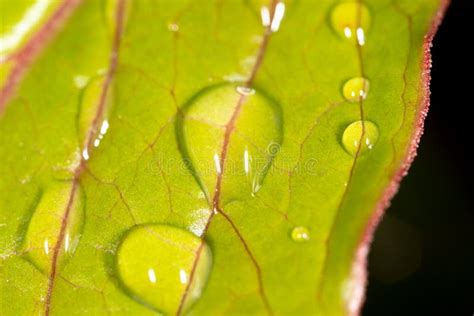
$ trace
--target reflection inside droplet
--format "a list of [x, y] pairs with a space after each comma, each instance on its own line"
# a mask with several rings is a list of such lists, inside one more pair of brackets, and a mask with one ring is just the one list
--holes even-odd
[[354, 77], [345, 82], [343, 88], [343, 95], [345, 99], [351, 102], [358, 102], [363, 100], [367, 98], [368, 93], [369, 89], [369, 82], [366, 78], [360, 77]]
[[292, 240], [296, 241], [297, 242], [302, 242], [307, 241], [310, 239], [309, 232], [308, 228], [302, 226], [298, 226], [292, 229], [291, 236]]

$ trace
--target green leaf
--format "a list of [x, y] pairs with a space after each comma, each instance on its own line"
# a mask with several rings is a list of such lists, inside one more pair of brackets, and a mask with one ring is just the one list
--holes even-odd
[[374, 227], [412, 161], [428, 105], [429, 44], [447, 1], [435, 0], [298, 1], [222, 0], [197, 1], [143, 0], [36, 1], [47, 6], [28, 15], [32, 2], [1, 1], [0, 76], [0, 315], [50, 314], [55, 315], [155, 314], [226, 315], [357, 315], [363, 300], [366, 256]]

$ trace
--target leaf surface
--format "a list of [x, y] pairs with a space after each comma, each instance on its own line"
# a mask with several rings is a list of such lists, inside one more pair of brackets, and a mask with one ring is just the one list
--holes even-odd
[[365, 287], [365, 260], [374, 226], [413, 158], [428, 103], [429, 43], [446, 3], [438, 0], [295, 1], [200, 1], [138, 0], [54, 1], [13, 45], [6, 40], [30, 7], [5, 0], [0, 5], [2, 12], [0, 82], [0, 287], [0, 315], [50, 314], [55, 315], [149, 314], [232, 315], [357, 315]]

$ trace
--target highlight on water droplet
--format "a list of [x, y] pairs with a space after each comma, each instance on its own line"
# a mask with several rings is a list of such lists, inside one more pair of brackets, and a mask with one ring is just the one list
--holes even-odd
[[[60, 247], [59, 256], [57, 260], [57, 266], [62, 267], [69, 257], [73, 255], [79, 241], [84, 221], [84, 199], [81, 187], [77, 185], [74, 191], [72, 181], [66, 182], [58, 182], [51, 185], [45, 190], [29, 222], [22, 248], [28, 258], [34, 265], [47, 274], [50, 270], [52, 261], [52, 256], [56, 247]], [[59, 240], [63, 220], [66, 220], [64, 233]], [[71, 206], [68, 205], [70, 197], [72, 200]], [[66, 217], [66, 211], [69, 215]]]
[[291, 237], [293, 241], [300, 242], [304, 242], [309, 240], [310, 238], [309, 232], [308, 228], [301, 226], [296, 226], [298, 227], [294, 227], [291, 232]]
[[[106, 118], [97, 126], [97, 130], [92, 131], [94, 135], [90, 135], [91, 129], [97, 114], [99, 110], [101, 95], [103, 93], [105, 76], [99, 75], [88, 81], [87, 85], [84, 88], [80, 97], [78, 123], [78, 129], [79, 143], [82, 148], [81, 150], [81, 154], [84, 160], [88, 160], [90, 157], [91, 147], [87, 146], [91, 145], [98, 148], [109, 127], [109, 123]], [[102, 117], [107, 117], [113, 101], [113, 91], [110, 86], [107, 91]], [[91, 143], [87, 144], [90, 137], [91, 139]]]
[[255, 94], [255, 90], [252, 88], [244, 86], [237, 86], [236, 89], [237, 92], [242, 95], [247, 96]]
[[379, 131], [377, 126], [373, 123], [367, 120], [363, 121], [359, 120], [354, 122], [347, 126], [343, 133], [342, 140], [343, 145], [347, 152], [355, 156], [357, 154], [361, 155], [372, 149], [376, 143], [378, 139], [379, 135]]
[[270, 28], [272, 32], [274, 32], [278, 31], [282, 20], [284, 16], [285, 10], [285, 4], [282, 2], [278, 2], [275, 7], [275, 11], [272, 19]]
[[362, 46], [366, 43], [366, 34], [369, 28], [371, 19], [369, 10], [363, 3], [355, 1], [351, 2], [343, 2], [336, 5], [331, 12], [330, 19], [332, 26], [336, 33], [342, 37]]
[[122, 285], [139, 301], [165, 314], [173, 315], [177, 313], [181, 304], [181, 311], [185, 312], [200, 297], [209, 275], [212, 263], [212, 254], [208, 245], [195, 235], [185, 230], [173, 226], [157, 224], [145, 224], [147, 225], [136, 226], [126, 233], [118, 248], [116, 256], [116, 268]]
[[354, 77], [345, 82], [343, 88], [343, 95], [346, 100], [350, 102], [359, 102], [366, 99], [369, 89], [369, 81], [362, 77]]

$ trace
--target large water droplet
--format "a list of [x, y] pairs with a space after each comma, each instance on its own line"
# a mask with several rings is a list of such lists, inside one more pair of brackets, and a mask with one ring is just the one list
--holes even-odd
[[179, 146], [185, 160], [200, 184], [208, 199], [212, 197], [216, 184], [216, 179], [219, 175], [223, 175], [222, 188], [227, 192], [226, 197], [255, 193], [257, 189], [261, 187], [263, 180], [276, 153], [268, 149], [280, 146], [282, 135], [282, 122], [280, 106], [260, 91], [245, 87], [225, 83], [206, 88], [197, 93], [188, 103], [183, 106], [182, 116], [178, 117], [176, 130]]
[[360, 45], [365, 45], [365, 37], [370, 25], [370, 12], [364, 4], [360, 2], [344, 2], [335, 6], [331, 12], [330, 20], [333, 28], [340, 36]]
[[124, 286], [139, 300], [143, 303], [150, 306], [163, 313], [171, 315], [175, 315], [182, 304], [181, 311], [185, 311], [199, 298], [208, 278], [212, 263], [212, 256], [210, 248], [202, 240], [191, 233], [173, 226], [154, 224], [149, 224], [133, 228], [126, 234], [117, 251], [116, 263], [119, 277]]
[[350, 124], [344, 131], [342, 138], [342, 142], [345, 148], [350, 154], [355, 155], [359, 152], [359, 155], [363, 154], [369, 150], [373, 148], [377, 141], [379, 136], [379, 131], [377, 126], [373, 123], [369, 121], [363, 121], [359, 120]]
[[[56, 247], [60, 247], [58, 258], [56, 262], [57, 267], [61, 268], [70, 256], [72, 256], [78, 244], [84, 221], [84, 203], [82, 191], [79, 185], [74, 186], [73, 181], [55, 183], [49, 186], [44, 192], [30, 220], [22, 248], [26, 255], [38, 268], [46, 273], [49, 273], [52, 261], [52, 257]], [[64, 234], [60, 237], [61, 228], [65, 224]], [[70, 197], [72, 200], [70, 207], [68, 204]]]
[[301, 226], [297, 226], [296, 228], [295, 226], [291, 232], [291, 237], [294, 241], [299, 242], [304, 242], [309, 240], [310, 239], [309, 232], [308, 228]]
[[344, 84], [343, 89], [343, 95], [345, 99], [351, 102], [358, 102], [366, 98], [369, 90], [369, 81], [362, 77], [355, 77], [350, 79]]

